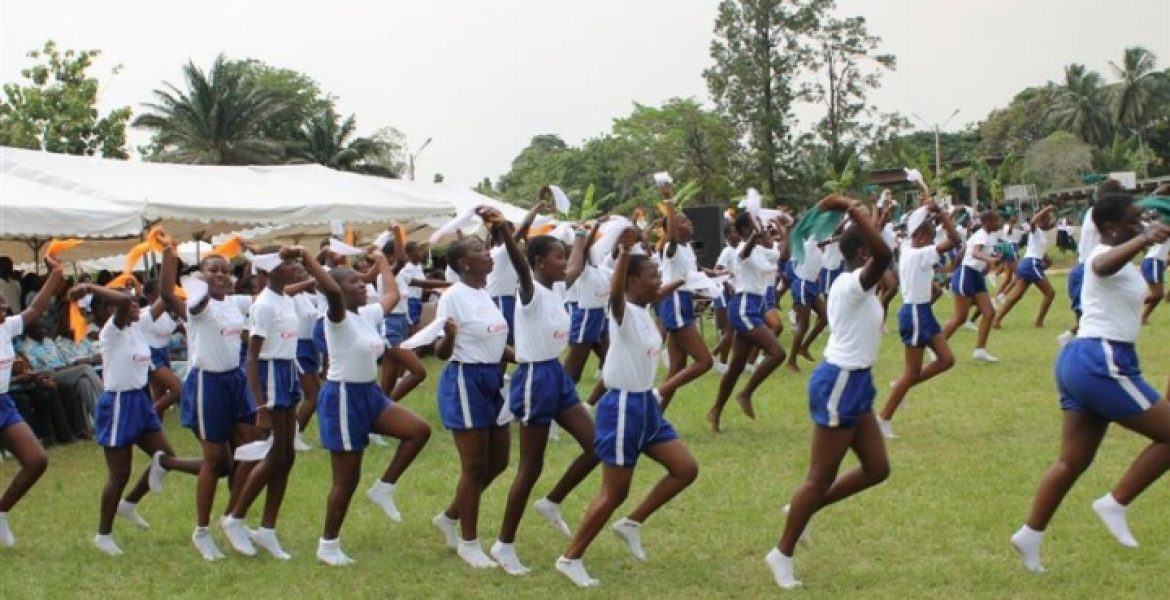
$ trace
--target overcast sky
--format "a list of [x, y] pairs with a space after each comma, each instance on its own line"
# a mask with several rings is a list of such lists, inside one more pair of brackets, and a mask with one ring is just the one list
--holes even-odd
[[[103, 50], [94, 73], [102, 81], [101, 107], [139, 106], [162, 81], [180, 83], [181, 67], [188, 59], [205, 68], [221, 52], [233, 58], [249, 57], [309, 74], [337, 98], [341, 112], [355, 112], [363, 132], [390, 125], [405, 132], [413, 149], [431, 136], [434, 141], [418, 160], [419, 179], [441, 172], [450, 180], [471, 184], [486, 175], [496, 179], [534, 134], [557, 133], [572, 144], [607, 131], [613, 118], [628, 114], [634, 102], [655, 104], [671, 97], [692, 97], [710, 103], [701, 73], [710, 63], [708, 54], [718, 0], [411, 0], [300, 2], [257, 0], [204, 0], [191, 4], [113, 0], [0, 0], [0, 82], [14, 82], [28, 62], [24, 54], [51, 38], [64, 48]], [[838, 0], [839, 16], [865, 15], [873, 32], [885, 39], [881, 50], [897, 56], [898, 68], [872, 97], [881, 110], [917, 114], [933, 124], [961, 108], [948, 130], [983, 119], [991, 109], [1004, 106], [1021, 88], [1060, 78], [1065, 64], [1079, 61], [1111, 78], [1108, 61], [1120, 61], [1124, 47], [1142, 44], [1158, 55], [1160, 69], [1170, 63], [1170, 0], [943, 0]], [[131, 133], [131, 145], [143, 144], [149, 135], [139, 130]], [[819, 117], [814, 107], [799, 112], [805, 124]], [[110, 69], [119, 63], [123, 70], [111, 78]]]

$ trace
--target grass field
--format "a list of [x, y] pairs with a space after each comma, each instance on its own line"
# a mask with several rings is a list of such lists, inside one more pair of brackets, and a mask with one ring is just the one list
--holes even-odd
[[[1109, 489], [1144, 441], [1116, 428], [1104, 443], [1096, 464], [1076, 486], [1052, 524], [1044, 551], [1049, 573], [1038, 576], [1024, 572], [1006, 541], [1025, 515], [1038, 479], [1056, 455], [1060, 417], [1051, 371], [1057, 336], [1070, 322], [1062, 276], [1055, 277], [1059, 295], [1045, 330], [1031, 327], [1037, 296], [1034, 291], [991, 339], [989, 350], [1004, 361], [996, 366], [971, 362], [974, 333], [961, 330], [951, 342], [960, 361], [952, 372], [912, 393], [895, 423], [901, 437], [888, 445], [894, 473], [886, 484], [819, 515], [812, 524], [812, 549], [797, 549], [797, 573], [806, 586], [792, 595], [802, 597], [933, 598], [944, 597], [1029, 598], [1164, 597], [1170, 587], [1170, 492], [1161, 481], [1133, 506], [1131, 524], [1143, 547], [1134, 551], [1117, 545], [1089, 509], [1090, 501]], [[342, 533], [344, 549], [359, 562], [350, 568], [328, 568], [314, 559], [329, 482], [328, 455], [320, 450], [299, 455], [278, 529], [292, 562], [236, 556], [211, 564], [201, 561], [189, 541], [194, 515], [194, 478], [172, 474], [162, 495], [145, 499], [139, 509], [153, 528], [139, 532], [119, 520], [114, 533], [127, 555], [111, 560], [91, 547], [105, 467], [96, 445], [82, 444], [52, 450], [50, 471], [10, 517], [19, 546], [0, 552], [0, 598], [300, 597], [562, 597], [578, 591], [551, 567], [567, 541], [530, 510], [521, 526], [517, 549], [534, 574], [516, 579], [499, 572], [472, 572], [447, 549], [429, 521], [450, 499], [457, 470], [455, 451], [448, 435], [438, 432], [399, 486], [398, 501], [406, 522], [395, 525], [358, 493]], [[779, 594], [761, 557], [777, 539], [781, 508], [806, 470], [810, 429], [803, 376], [779, 372], [757, 395], [758, 421], [747, 421], [730, 405], [722, 435], [708, 433], [704, 418], [718, 381], [710, 374], [682, 391], [667, 414], [702, 465], [697, 484], [645, 524], [643, 537], [650, 561], [637, 564], [615, 537], [604, 531], [585, 559], [591, 573], [603, 582], [589, 597], [759, 597]], [[1140, 341], [1140, 352], [1148, 379], [1161, 391], [1168, 380], [1170, 309], [1163, 307]], [[494, 540], [513, 468], [486, 493], [480, 531], [485, 548]], [[876, 373], [881, 403], [885, 386], [901, 369], [902, 353], [897, 334], [886, 335]], [[576, 452], [567, 436], [550, 447], [545, 476], [534, 491], [539, 498]], [[574, 527], [599, 484], [596, 473], [565, 504], [565, 515]], [[435, 425], [434, 376], [406, 402]], [[183, 454], [194, 455], [198, 445], [172, 414], [166, 418], [169, 436]], [[655, 463], [642, 461], [631, 500], [636, 500], [662, 472]], [[389, 448], [368, 451], [363, 491], [389, 460]], [[0, 465], [0, 477], [6, 482], [15, 470], [12, 461]], [[937, 305], [940, 319], [950, 315], [949, 299]], [[219, 546], [229, 552], [226, 540], [216, 531]], [[221, 489], [216, 512], [227, 497]]]

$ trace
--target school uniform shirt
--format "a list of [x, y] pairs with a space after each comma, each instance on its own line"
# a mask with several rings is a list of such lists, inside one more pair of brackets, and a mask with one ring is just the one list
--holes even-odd
[[[737, 261], [734, 273], [734, 284], [736, 293], [745, 293], [763, 296], [776, 281], [780, 253], [774, 249], [763, 247], [757, 244], [747, 258]], [[741, 252], [746, 242], [740, 245]]]
[[518, 276], [511, 262], [506, 246], [501, 244], [492, 248], [489, 253], [493, 261], [493, 267], [486, 280], [486, 289], [490, 297], [512, 296], [516, 295], [519, 283]]
[[1046, 232], [1038, 227], [1033, 227], [1029, 234], [1024, 257], [1026, 259], [1030, 258], [1040, 260], [1044, 259], [1048, 243]]
[[457, 272], [448, 265], [445, 269], [444, 276], [446, 281], [453, 284], [459, 282], [461, 279]]
[[[396, 305], [391, 309], [390, 314], [406, 316], [409, 311], [409, 300], [406, 291], [409, 286], [410, 276], [405, 274], [405, 268], [393, 277], [399, 292], [399, 299]], [[381, 299], [385, 296], [386, 290], [380, 274], [375, 280], [375, 285], [376, 295], [374, 298], [380, 305]], [[374, 302], [369, 302], [369, 304], [374, 304]]]
[[7, 394], [10, 386], [12, 369], [16, 354], [13, 344], [13, 338], [23, 334], [23, 318], [20, 314], [6, 318], [3, 324], [0, 324], [0, 394]]
[[248, 331], [250, 335], [265, 338], [257, 358], [261, 360], [295, 360], [299, 325], [294, 302], [292, 298], [275, 292], [269, 288], [265, 288], [257, 297], [250, 310]]
[[690, 244], [676, 244], [673, 256], [669, 256], [665, 247], [660, 258], [660, 269], [664, 283], [681, 279], [685, 280], [689, 273], [697, 271], [697, 258]]
[[825, 360], [840, 368], [850, 370], [870, 368], [876, 361], [882, 335], [881, 331], [883, 316], [882, 306], [875, 293], [876, 286], [867, 291], [863, 289], [859, 279], [862, 268], [840, 275], [830, 291], [827, 304], [828, 322], [830, 330], [829, 340], [824, 351]]
[[326, 342], [330, 350], [327, 380], [344, 383], [370, 383], [376, 381], [379, 373], [377, 361], [387, 346], [379, 330], [383, 318], [383, 311], [381, 305], [369, 304], [359, 308], [357, 312], [347, 311], [342, 323], [334, 323], [326, 316], [324, 326]]
[[421, 265], [411, 262], [407, 262], [405, 266], [401, 269], [399, 274], [403, 277], [399, 281], [399, 290], [405, 298], [421, 300], [423, 293], [423, 288], [410, 285], [410, 281], [427, 279], [425, 272]]
[[1165, 262], [1167, 259], [1168, 251], [1170, 251], [1170, 241], [1159, 244], [1156, 244], [1150, 247], [1145, 256], [1148, 259], [1152, 259]]
[[1113, 341], [1131, 343], [1136, 342], [1141, 326], [1141, 311], [1148, 287], [1138, 268], [1129, 262], [1116, 273], [1107, 277], [1099, 276], [1091, 266], [1094, 259], [1112, 249], [1111, 245], [1098, 244], [1086, 261], [1081, 300], [1082, 313], [1078, 334], [1078, 338], [1100, 338]]
[[586, 310], [604, 308], [608, 305], [611, 287], [612, 270], [586, 264], [573, 286], [576, 294], [575, 299], [581, 309]]
[[315, 294], [303, 293], [297, 295], [292, 298], [298, 322], [297, 335], [297, 340], [312, 340], [314, 327], [321, 314], [318, 304], [319, 297]]
[[904, 304], [930, 304], [932, 296], [932, 285], [934, 274], [934, 268], [940, 260], [940, 256], [935, 245], [931, 245], [915, 248], [908, 242], [901, 246], [898, 268], [900, 287]]
[[653, 389], [661, 352], [662, 339], [653, 317], [647, 308], [626, 302], [624, 316], [620, 324], [613, 317], [609, 319], [608, 329], [610, 342], [602, 372], [602, 378], [607, 388], [631, 392], [644, 392]]
[[968, 239], [966, 246], [967, 250], [964, 257], [962, 265], [976, 271], [981, 272], [986, 268], [986, 262], [978, 259], [974, 257], [973, 251], [976, 246], [981, 246], [983, 253], [990, 254], [994, 249], [998, 242], [998, 234], [990, 232], [984, 229], [980, 229]]
[[248, 326], [247, 312], [252, 302], [251, 296], [236, 295], [226, 296], [223, 300], [209, 299], [202, 312], [198, 314], [191, 312], [192, 306], [188, 303], [187, 341], [190, 361], [193, 368], [219, 373], [239, 368], [242, 342], [241, 334]]
[[838, 242], [832, 242], [824, 247], [823, 252], [823, 259], [822, 268], [827, 270], [836, 271], [841, 269], [843, 264], [843, 256], [840, 251]]
[[492, 300], [486, 289], [473, 288], [459, 281], [451, 286], [440, 298], [436, 311], [436, 320], [444, 323], [449, 317], [457, 323], [458, 328], [450, 361], [477, 364], [498, 363], [501, 359], [507, 342], [508, 326], [502, 313]]
[[823, 261], [823, 256], [817, 240], [810, 238], [803, 241], [804, 253], [803, 262], [797, 263], [794, 269], [796, 276], [803, 280], [816, 283], [819, 279], [819, 275]]
[[102, 350], [104, 388], [108, 392], [133, 391], [141, 390], [147, 385], [151, 359], [150, 347], [141, 321], [129, 324], [124, 328], [119, 329], [115, 323], [115, 317], [110, 317], [99, 334]]
[[890, 250], [895, 250], [897, 246], [897, 237], [895, 227], [893, 222], [887, 222], [882, 229], [881, 234], [882, 239]]
[[563, 298], [538, 282], [534, 282], [532, 299], [526, 305], [518, 298], [515, 316], [515, 351], [517, 363], [533, 363], [556, 360], [568, 345], [571, 318], [564, 308]]
[[1014, 245], [1018, 245], [1023, 236], [1024, 233], [1028, 231], [1028, 226], [1018, 223], [1014, 225], [1006, 224], [1001, 228], [1001, 238], [1006, 241]]
[[153, 317], [151, 308], [147, 307], [142, 309], [140, 313], [139, 323], [147, 337], [148, 342], [151, 348], [162, 349], [169, 349], [171, 336], [178, 326], [169, 313], [165, 311], [161, 313], [157, 320]]
[[1079, 262], [1084, 263], [1088, 261], [1090, 255], [1096, 246], [1100, 244], [1100, 234], [1092, 218], [1093, 212], [1092, 207], [1086, 211], [1082, 225], [1077, 250]]
[[729, 273], [734, 273], [739, 259], [739, 251], [737, 247], [725, 246], [718, 257], [715, 266], [720, 269]]

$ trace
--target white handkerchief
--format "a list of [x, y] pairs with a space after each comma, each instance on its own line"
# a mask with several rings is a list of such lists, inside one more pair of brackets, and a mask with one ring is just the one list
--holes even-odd
[[479, 206], [473, 206], [465, 209], [461, 212], [453, 219], [441, 227], [432, 234], [429, 240], [431, 244], [435, 244], [445, 236], [454, 234], [457, 230], [461, 230], [472, 224], [477, 219], [476, 212]]
[[753, 188], [749, 188], [745, 197], [739, 204], [739, 208], [743, 209], [757, 219], [763, 218], [759, 215], [762, 208], [762, 198], [759, 192]]
[[664, 172], [655, 173], [653, 176], [655, 185], [660, 187], [669, 184], [673, 184], [673, 180], [668, 172], [662, 171]]
[[331, 251], [342, 256], [356, 256], [365, 254], [363, 250], [350, 245], [336, 238], [330, 238], [329, 246]]
[[421, 347], [429, 345], [442, 336], [445, 323], [444, 319], [435, 318], [426, 326], [401, 344], [401, 348], [412, 350]]
[[559, 223], [549, 235], [557, 239], [563, 243], [571, 245], [574, 241], [575, 234], [572, 225], [569, 223]]
[[257, 462], [266, 457], [273, 444], [271, 436], [269, 438], [249, 443], [241, 446], [236, 449], [234, 453], [235, 460], [242, 462]]
[[911, 213], [907, 218], [907, 234], [912, 237], [915, 231], [916, 232], [929, 217], [929, 210], [925, 207], [919, 207]]
[[713, 280], [704, 273], [700, 271], [692, 271], [687, 274], [686, 281], [682, 289], [693, 292], [707, 298], [713, 298], [722, 294], [722, 288]]
[[568, 213], [571, 209], [571, 204], [570, 200], [563, 190], [558, 186], [550, 185], [549, 188], [554, 200], [555, 206], [558, 213]]
[[378, 236], [374, 241], [374, 245], [379, 249], [381, 249], [394, 238], [393, 234], [390, 230], [386, 230], [381, 233]]
[[278, 253], [274, 253], [255, 255], [250, 252], [246, 252], [243, 256], [250, 262], [256, 270], [261, 271], [269, 272], [279, 266], [283, 261]]
[[185, 275], [180, 280], [180, 285], [187, 295], [186, 303], [190, 307], [198, 306], [208, 296], [208, 284], [200, 277], [192, 275]]
[[591, 249], [591, 259], [593, 264], [601, 264], [605, 256], [609, 255], [617, 243], [623, 231], [632, 226], [631, 222], [627, 218], [619, 216], [614, 216], [600, 226], [598, 233], [598, 237], [595, 241]]
[[916, 169], [904, 168], [907, 180], [913, 183], [924, 183], [923, 177], [920, 171]]

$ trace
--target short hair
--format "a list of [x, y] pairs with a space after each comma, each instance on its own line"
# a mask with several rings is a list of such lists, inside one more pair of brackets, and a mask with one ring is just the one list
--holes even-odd
[[981, 221], [988, 221], [993, 220], [997, 218], [1002, 218], [1002, 215], [998, 211], [993, 209], [989, 209], [982, 212], [979, 216]]
[[470, 250], [473, 244], [478, 242], [482, 244], [482, 240], [473, 236], [458, 239], [449, 245], [446, 254], [447, 265], [459, 275], [463, 275], [458, 266], [459, 260], [463, 258]]
[[635, 254], [628, 257], [628, 263], [626, 275], [627, 279], [631, 277], [640, 276], [643, 270], [648, 264], [653, 267], [654, 266], [652, 258], [648, 255], [644, 254]]
[[421, 245], [415, 241], [410, 241], [405, 244], [404, 250], [409, 253], [419, 249]]
[[559, 240], [549, 235], [540, 235], [529, 239], [527, 242], [527, 258], [529, 265], [534, 267], [537, 259], [545, 256], [550, 253], [553, 249], [561, 245]]
[[1120, 222], [1125, 218], [1126, 211], [1134, 202], [1134, 198], [1125, 192], [1110, 192], [1099, 197], [1093, 207], [1092, 212], [1092, 220], [1099, 230], [1104, 229], [1104, 225]]
[[1114, 179], [1110, 178], [1099, 184], [1096, 190], [1096, 195], [1099, 197], [1109, 194], [1120, 193], [1126, 192], [1122, 183]]
[[848, 227], [841, 235], [838, 246], [842, 255], [847, 261], [852, 262], [856, 259], [861, 248], [865, 246], [865, 241], [860, 229], [860, 227]]
[[745, 231], [750, 232], [753, 227], [752, 218], [751, 214], [745, 212], [738, 215], [735, 220], [734, 226], [737, 233], [742, 236], [745, 236]]

